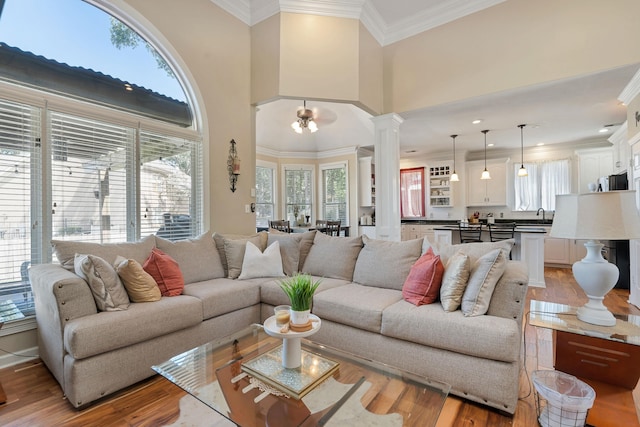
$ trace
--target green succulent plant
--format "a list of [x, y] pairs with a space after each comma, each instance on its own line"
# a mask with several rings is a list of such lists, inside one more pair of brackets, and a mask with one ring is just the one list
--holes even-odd
[[282, 280], [279, 284], [282, 289], [289, 298], [292, 311], [302, 311], [309, 310], [311, 305], [313, 295], [320, 284], [320, 279], [314, 282], [309, 274], [297, 274], [287, 279]]

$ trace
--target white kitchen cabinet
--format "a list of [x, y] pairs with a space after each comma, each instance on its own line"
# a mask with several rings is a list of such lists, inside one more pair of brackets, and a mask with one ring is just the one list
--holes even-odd
[[359, 235], [365, 235], [368, 237], [372, 239], [376, 239], [376, 231], [375, 226], [359, 226]]
[[571, 239], [548, 237], [547, 235], [544, 242], [544, 253], [545, 257], [544, 260], [545, 264], [554, 264], [567, 265], [571, 264], [570, 253], [570, 248], [573, 243]]
[[373, 158], [369, 156], [359, 158], [358, 161], [359, 205], [365, 207], [375, 206], [375, 170], [372, 162]]
[[609, 147], [605, 148], [582, 150], [577, 151], [579, 162], [579, 193], [584, 193], [589, 192], [588, 183], [597, 183], [600, 177], [608, 176], [613, 173], [613, 149]]
[[434, 242], [435, 236], [434, 225], [417, 224], [402, 224], [401, 231], [401, 238], [403, 241], [407, 240], [411, 240], [426, 237], [430, 242]]
[[507, 169], [508, 159], [500, 159], [498, 160], [487, 160], [486, 166], [491, 176], [491, 180], [481, 180], [480, 178], [485, 166], [484, 160], [467, 162], [466, 168], [467, 196], [467, 206], [507, 206]]
[[447, 164], [445, 165], [429, 166], [428, 185], [429, 183], [429, 206], [433, 208], [440, 207], [453, 207], [453, 195], [450, 177], [451, 167]]

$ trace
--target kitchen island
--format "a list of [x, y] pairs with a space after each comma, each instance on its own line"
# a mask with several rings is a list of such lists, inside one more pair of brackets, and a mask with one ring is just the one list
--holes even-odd
[[[529, 271], [529, 286], [538, 287], [545, 287], [544, 274], [544, 241], [547, 230], [543, 226], [529, 225], [517, 225], [514, 233], [515, 243], [511, 254], [513, 260], [519, 260], [523, 261], [527, 264]], [[460, 243], [459, 229], [457, 225], [441, 225], [434, 227], [434, 242], [442, 243], [455, 244]], [[489, 230], [484, 223], [481, 237], [482, 241], [490, 242]]]

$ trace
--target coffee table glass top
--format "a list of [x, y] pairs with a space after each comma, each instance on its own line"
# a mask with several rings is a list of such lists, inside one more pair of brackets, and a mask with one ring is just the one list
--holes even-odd
[[[302, 339], [303, 357], [308, 359], [300, 369], [307, 369], [306, 373], [313, 371], [315, 363], [327, 372], [310, 390], [306, 390], [299, 399], [274, 382], [252, 375], [253, 371], [242, 366], [263, 358], [278, 357], [283, 340], [265, 333], [261, 325], [253, 325], [239, 333], [192, 349], [151, 368], [236, 424], [243, 427], [264, 426], [368, 425], [395, 426], [434, 426], [450, 389], [449, 385], [424, 378], [372, 361]], [[295, 369], [289, 370], [282, 368], [277, 375], [296, 375]]]
[[531, 300], [530, 307], [529, 322], [531, 325], [555, 330], [631, 344], [640, 345], [640, 316], [628, 314], [614, 314], [616, 321], [616, 325], [612, 326], [603, 326], [595, 325], [582, 321], [577, 318], [577, 313], [578, 307], [543, 301]]

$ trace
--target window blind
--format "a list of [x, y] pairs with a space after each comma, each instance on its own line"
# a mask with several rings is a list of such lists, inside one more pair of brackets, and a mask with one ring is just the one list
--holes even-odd
[[269, 227], [269, 220], [275, 220], [275, 171], [273, 167], [256, 166], [256, 227]]
[[127, 241], [127, 228], [131, 225], [127, 220], [127, 181], [128, 175], [127, 160], [133, 157], [134, 141], [134, 132], [130, 128], [56, 112], [49, 112], [49, 126], [51, 150], [51, 191], [52, 235], [53, 239], [89, 241], [99, 243]]
[[192, 140], [145, 131], [140, 131], [140, 208], [141, 236], [153, 234], [171, 240], [185, 239], [200, 233], [202, 226], [201, 222], [202, 212], [202, 156], [201, 143]]
[[41, 258], [41, 249], [36, 236], [32, 236], [32, 225], [38, 224], [39, 218], [37, 209], [33, 210], [33, 200], [39, 199], [39, 190], [30, 186], [33, 178], [38, 183], [41, 160], [41, 143], [40, 139], [41, 113], [39, 109], [18, 103], [0, 100], [0, 197], [2, 201], [0, 208], [0, 321], [16, 320], [34, 314], [33, 302], [28, 275], [28, 269], [33, 261]]
[[293, 221], [300, 219], [301, 215], [308, 216], [312, 216], [313, 184], [312, 169], [285, 169], [284, 179], [285, 191], [285, 209], [286, 219]]

